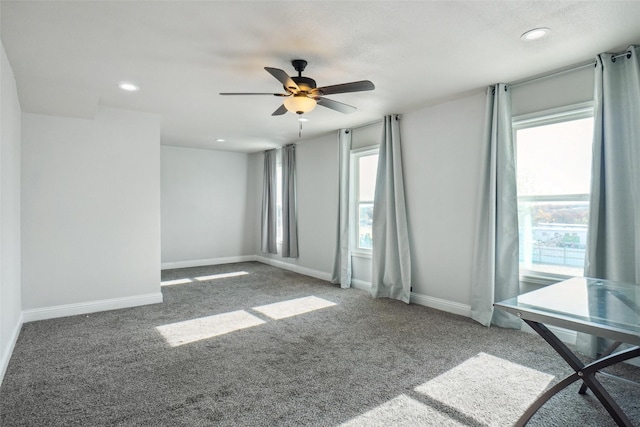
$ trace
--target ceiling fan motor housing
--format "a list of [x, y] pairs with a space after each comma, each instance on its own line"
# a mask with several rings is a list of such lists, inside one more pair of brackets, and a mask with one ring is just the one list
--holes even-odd
[[298, 86], [301, 92], [308, 92], [317, 87], [315, 80], [301, 75], [307, 65], [307, 61], [300, 59], [296, 59], [291, 61], [293, 68], [298, 72], [298, 76], [290, 77]]
[[315, 80], [307, 77], [297, 76], [298, 77], [295, 76], [290, 78], [297, 84], [301, 91], [306, 92], [308, 92], [317, 87], [316, 84]]

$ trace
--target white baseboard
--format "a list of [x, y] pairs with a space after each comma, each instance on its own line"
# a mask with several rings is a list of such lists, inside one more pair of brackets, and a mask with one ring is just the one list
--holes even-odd
[[159, 303], [163, 303], [163, 296], [161, 292], [157, 293], [94, 301], [32, 309], [22, 311], [24, 323], [28, 322], [42, 320], [71, 316], [132, 307]]
[[628, 360], [624, 363], [627, 363], [634, 366], [639, 367], [640, 367], [640, 357], [636, 357], [636, 358]]
[[161, 264], [161, 270], [193, 267], [234, 263], [256, 261], [256, 255], [245, 255], [247, 256], [224, 257], [220, 258], [216, 258], [193, 260], [170, 262], [165, 262]]
[[[471, 307], [468, 305], [415, 293], [411, 293], [411, 302], [440, 310], [467, 317], [471, 317]], [[568, 344], [575, 345], [576, 343], [577, 333], [574, 331], [550, 325], [546, 325], [550, 331], [556, 335], [561, 341]], [[522, 330], [529, 333], [536, 334], [529, 326], [523, 323]]]
[[[563, 328], [551, 325], [544, 325], [556, 336], [563, 342], [570, 345], [575, 345], [577, 340], [577, 332]], [[538, 334], [529, 326], [523, 322], [522, 327], [522, 331], [533, 334]]]
[[[467, 317], [471, 317], [471, 308], [467, 305], [455, 302], [412, 292], [410, 298], [410, 302], [416, 304], [463, 316]], [[351, 278], [351, 287], [369, 292], [371, 291], [371, 283], [366, 281]]]
[[331, 273], [328, 273], [317, 270], [311, 269], [282, 261], [273, 258], [269, 258], [261, 256], [256, 256], [254, 260], [268, 265], [270, 265], [291, 271], [308, 276], [327, 281], [331, 281]]
[[471, 317], [471, 307], [468, 305], [452, 301], [429, 296], [412, 292], [410, 298], [410, 302], [447, 312], [467, 317]]
[[546, 325], [549, 330], [554, 334], [562, 341], [568, 344], [575, 345], [577, 342], [577, 333], [578, 332], [550, 325]]
[[351, 281], [351, 287], [365, 291], [370, 292], [371, 290], [371, 284], [372, 283], [361, 280], [352, 278]]
[[7, 369], [11, 356], [13, 352], [23, 324], [23, 314], [21, 313], [9, 339], [7, 347], [3, 349], [2, 353], [0, 355], [0, 384], [2, 384], [3, 379]]

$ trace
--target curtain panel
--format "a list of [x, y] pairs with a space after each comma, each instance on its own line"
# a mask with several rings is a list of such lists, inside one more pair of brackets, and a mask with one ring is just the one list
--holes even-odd
[[404, 189], [399, 116], [391, 115], [384, 118], [382, 139], [379, 150], [378, 165], [374, 199], [372, 235], [373, 239], [372, 260], [372, 287], [371, 294], [375, 297], [386, 297], [401, 300], [406, 303], [410, 303], [411, 279], [411, 260]]
[[296, 178], [296, 166], [295, 145], [288, 145], [282, 148], [282, 227], [283, 232], [282, 251], [282, 257], [294, 258], [298, 257], [297, 215]]
[[350, 158], [352, 134], [352, 129], [341, 129], [338, 133], [339, 186], [338, 193], [338, 218], [335, 254], [332, 277], [332, 283], [336, 284], [340, 283], [341, 288], [349, 288], [351, 284], [352, 269], [351, 264], [352, 234], [350, 231], [351, 215], [350, 201], [353, 199], [350, 183]]
[[493, 303], [517, 296], [519, 292], [519, 250], [515, 156], [515, 150], [512, 131], [511, 96], [509, 87], [503, 83], [488, 88], [484, 140], [485, 146], [482, 173], [479, 180], [480, 184], [477, 214], [475, 245], [471, 283], [471, 318], [486, 326], [494, 325], [519, 329], [521, 325], [521, 320], [510, 314], [500, 310], [494, 310]]
[[263, 187], [261, 227], [261, 252], [277, 254], [277, 244], [276, 191], [277, 187], [276, 172], [276, 150], [269, 150], [264, 152]]
[[632, 47], [628, 49], [629, 57], [623, 56], [613, 61], [614, 54], [602, 54], [597, 57], [594, 93], [595, 105], [592, 177], [587, 253], [585, 265], [585, 276], [636, 283], [640, 281], [640, 67], [638, 47]]
[[[632, 45], [624, 55], [600, 54], [596, 59], [594, 95], [595, 108], [592, 174], [587, 249], [584, 276], [640, 284], [640, 56], [640, 48]], [[584, 334], [578, 334], [578, 351], [593, 357], [613, 343]], [[616, 307], [597, 307], [596, 300], [589, 300], [589, 310], [612, 310]]]

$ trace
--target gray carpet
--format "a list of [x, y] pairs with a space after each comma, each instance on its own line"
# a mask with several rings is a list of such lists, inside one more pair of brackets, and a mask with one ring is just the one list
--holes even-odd
[[[162, 287], [165, 303], [24, 324], [0, 390], [0, 424], [4, 426], [227, 426], [372, 425], [511, 426], [537, 393], [570, 372], [551, 348], [534, 334], [496, 328], [486, 328], [466, 318], [423, 307], [386, 299], [373, 299], [365, 292], [355, 289], [343, 290], [325, 282], [257, 263], [244, 263], [164, 271], [162, 280], [191, 279], [190, 283]], [[532, 421], [531, 426], [615, 426], [593, 395], [578, 396], [576, 383], [548, 402]], [[604, 377], [603, 382], [632, 419], [640, 425], [640, 388]], [[620, 364], [611, 371], [640, 381], [640, 369]], [[247, 275], [195, 280], [199, 277], [243, 271]]]

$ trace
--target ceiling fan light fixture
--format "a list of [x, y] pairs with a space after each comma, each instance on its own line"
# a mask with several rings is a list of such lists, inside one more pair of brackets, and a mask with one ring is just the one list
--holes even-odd
[[304, 114], [309, 112], [313, 110], [317, 103], [314, 99], [309, 98], [305, 95], [295, 95], [284, 99], [283, 103], [286, 109], [290, 112], [297, 114]]

